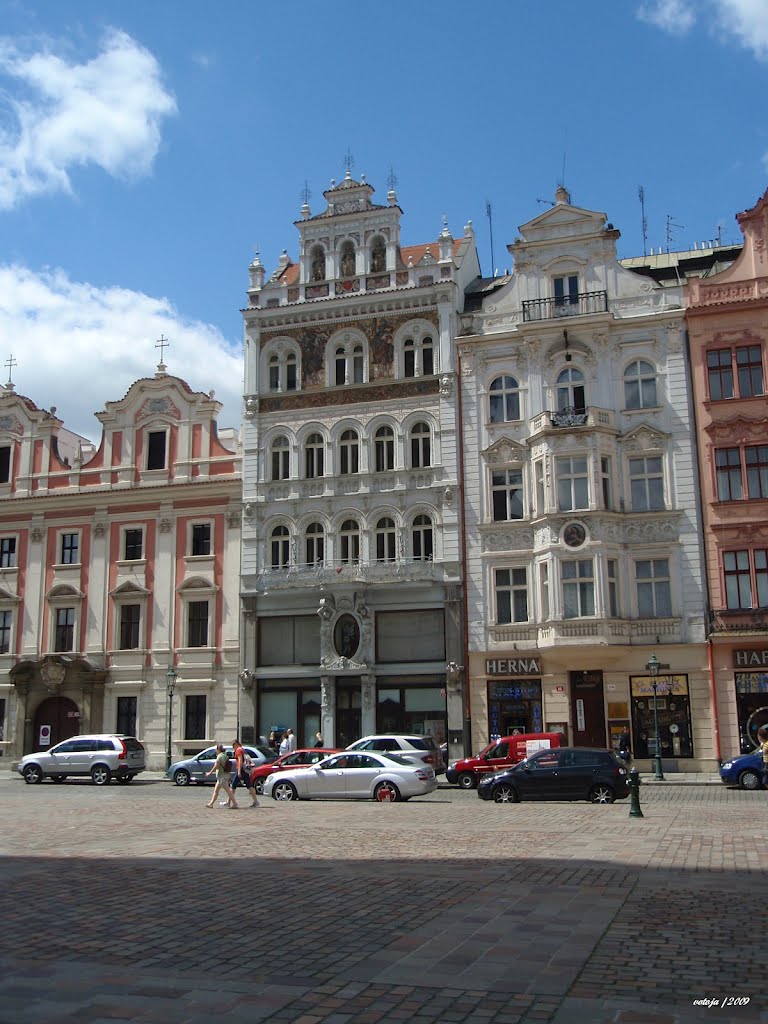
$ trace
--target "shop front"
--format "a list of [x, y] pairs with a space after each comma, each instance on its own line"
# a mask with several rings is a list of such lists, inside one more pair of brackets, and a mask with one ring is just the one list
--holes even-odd
[[315, 738], [321, 727], [321, 692], [319, 682], [308, 680], [298, 685], [294, 684], [262, 683], [259, 690], [258, 734], [267, 737], [272, 733], [281, 735], [289, 727], [293, 730], [297, 738], [298, 748], [315, 746]]
[[750, 752], [758, 746], [757, 731], [761, 726], [768, 724], [768, 649], [733, 649], [734, 682], [740, 747], [742, 753]]
[[378, 734], [387, 733], [432, 736], [437, 746], [447, 741], [446, 691], [444, 682], [437, 677], [417, 682], [393, 678], [380, 677], [377, 682], [376, 729]]
[[694, 758], [694, 752], [688, 675], [670, 675], [657, 676], [655, 699], [652, 676], [648, 675], [630, 676], [631, 712], [634, 757], [641, 759], [656, 757], [656, 725], [658, 720], [658, 735], [661, 757], [666, 758]]
[[486, 659], [487, 693], [488, 721], [488, 735], [484, 739], [485, 744], [498, 737], [521, 733], [536, 733], [544, 731], [542, 701], [541, 664], [539, 656], [532, 655], [523, 657]]

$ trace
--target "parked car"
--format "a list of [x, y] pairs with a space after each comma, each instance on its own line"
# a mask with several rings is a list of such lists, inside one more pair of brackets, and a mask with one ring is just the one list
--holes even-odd
[[251, 774], [251, 780], [258, 794], [262, 794], [264, 783], [270, 773], [284, 771], [289, 769], [307, 767], [320, 761], [334, 753], [340, 752], [335, 748], [328, 749], [320, 748], [306, 748], [282, 755], [272, 762], [258, 765], [254, 768]]
[[750, 753], [737, 756], [727, 760], [720, 766], [720, 773], [721, 781], [727, 785], [737, 785], [746, 790], [760, 790], [762, 786], [762, 776], [763, 760], [761, 751], [757, 750]]
[[406, 735], [389, 733], [364, 737], [349, 745], [346, 749], [351, 750], [361, 750], [387, 753], [394, 752], [399, 754], [408, 761], [416, 765], [427, 765], [437, 774], [444, 772], [442, 756], [432, 736]]
[[[166, 771], [166, 777], [170, 779], [178, 786], [186, 786], [193, 782], [197, 784], [215, 784], [215, 775], [207, 776], [215, 761], [216, 755], [216, 749], [213, 745], [198, 754], [173, 763]], [[244, 748], [254, 762], [259, 765], [273, 762], [277, 757], [276, 753], [268, 747], [244, 745]], [[227, 746], [225, 750], [234, 767], [234, 752], [232, 746]]]
[[533, 733], [529, 734], [516, 734], [501, 738], [489, 744], [477, 755], [459, 760], [450, 765], [446, 771], [446, 780], [465, 789], [473, 789], [484, 776], [498, 772], [519, 762], [539, 750], [559, 747], [564, 739], [562, 733]]
[[121, 783], [129, 783], [146, 767], [145, 748], [136, 738], [115, 734], [96, 734], [72, 737], [57, 744], [45, 751], [25, 755], [16, 768], [28, 784], [37, 784], [47, 777], [58, 783], [71, 776], [77, 777], [90, 776], [95, 785], [108, 785], [114, 777]]
[[428, 794], [437, 788], [435, 773], [431, 767], [424, 765], [417, 767], [397, 753], [352, 752], [347, 750], [331, 756], [311, 766], [270, 774], [264, 783], [263, 794], [279, 801], [316, 798], [329, 799], [371, 799], [385, 801], [405, 801], [415, 796]]
[[541, 750], [516, 765], [501, 772], [483, 778], [478, 785], [478, 796], [482, 799], [503, 803], [513, 803], [522, 800], [588, 800], [594, 803], [610, 803], [629, 795], [627, 766], [612, 750], [564, 747], [557, 749]]

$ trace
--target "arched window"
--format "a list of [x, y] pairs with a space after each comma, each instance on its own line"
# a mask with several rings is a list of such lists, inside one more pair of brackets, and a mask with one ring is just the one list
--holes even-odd
[[357, 432], [353, 430], [346, 430], [341, 435], [339, 448], [340, 456], [339, 470], [340, 474], [355, 474], [359, 472], [359, 438]]
[[403, 346], [403, 356], [404, 376], [408, 378], [416, 376], [416, 358], [415, 343], [413, 339], [406, 339]]
[[360, 530], [359, 525], [354, 519], [349, 519], [342, 523], [340, 534], [340, 559], [342, 563], [349, 564], [354, 564], [360, 561]]
[[510, 376], [500, 376], [492, 381], [489, 390], [489, 403], [490, 423], [496, 423], [520, 420], [520, 396], [518, 380]]
[[321, 245], [315, 245], [311, 251], [311, 257], [310, 262], [311, 266], [310, 271], [311, 281], [316, 282], [326, 281], [326, 262], [325, 251]]
[[341, 277], [350, 277], [354, 276], [356, 271], [355, 250], [354, 244], [348, 240], [342, 243], [340, 258]]
[[324, 449], [325, 447], [323, 437], [318, 433], [313, 433], [308, 436], [305, 446], [305, 473], [307, 480], [324, 476]]
[[586, 409], [584, 377], [583, 373], [575, 367], [566, 368], [558, 375], [556, 392], [557, 402], [557, 411], [571, 411], [583, 413]]
[[433, 526], [431, 518], [428, 515], [422, 514], [414, 518], [412, 530], [412, 546], [413, 558], [417, 560], [433, 561]]
[[626, 409], [640, 409], [653, 408], [658, 407], [656, 371], [654, 367], [650, 362], [643, 360], [635, 360], [626, 368], [624, 376], [625, 405]]
[[273, 569], [288, 568], [290, 561], [290, 535], [287, 527], [283, 525], [274, 528], [271, 533], [271, 565]]
[[289, 478], [289, 465], [290, 451], [288, 439], [282, 435], [274, 439], [272, 444], [271, 453], [272, 464], [271, 469], [271, 479], [276, 481], [279, 480], [284, 480]]
[[410, 437], [411, 441], [411, 468], [423, 468], [431, 466], [431, 438], [429, 426], [423, 422], [419, 422], [412, 428]]
[[333, 378], [336, 386], [342, 386], [363, 383], [365, 379], [365, 358], [363, 346], [358, 342], [337, 345], [334, 349], [334, 373]]
[[322, 524], [318, 523], [311, 523], [307, 528], [305, 532], [305, 561], [307, 565], [317, 567], [322, 565], [324, 561], [324, 530]]
[[268, 362], [268, 386], [270, 392], [284, 392], [297, 390], [298, 373], [297, 368], [297, 357], [294, 351], [278, 351], [270, 354]]
[[375, 468], [376, 472], [382, 472], [394, 470], [394, 432], [392, 428], [388, 426], [380, 426], [375, 433]]
[[376, 560], [380, 562], [391, 562], [395, 561], [396, 555], [396, 531], [395, 524], [391, 517], [383, 517], [377, 522], [375, 530], [376, 552]]
[[370, 269], [372, 273], [383, 273], [386, 269], [386, 247], [384, 239], [380, 236], [377, 236], [372, 240]]
[[423, 338], [406, 338], [403, 343], [403, 374], [404, 378], [410, 378], [434, 374], [434, 356], [433, 339], [428, 336]]

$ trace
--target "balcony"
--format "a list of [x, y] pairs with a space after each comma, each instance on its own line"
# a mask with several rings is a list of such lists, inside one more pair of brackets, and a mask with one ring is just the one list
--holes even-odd
[[444, 574], [443, 566], [432, 561], [411, 559], [388, 562], [349, 562], [338, 560], [327, 560], [317, 565], [305, 564], [276, 569], [263, 569], [258, 575], [257, 589], [265, 594], [270, 591], [296, 589], [306, 589], [341, 583], [370, 584], [380, 583], [439, 582], [443, 580]]
[[487, 631], [490, 644], [507, 644], [521, 642], [535, 642], [538, 647], [552, 646], [563, 641], [575, 644], [625, 644], [633, 642], [659, 643], [682, 642], [682, 621], [678, 618], [629, 619], [577, 618], [573, 619], [554, 620], [544, 623], [518, 623], [492, 627]]
[[568, 407], [554, 411], [545, 411], [530, 419], [530, 433], [531, 437], [541, 432], [552, 429], [572, 429], [576, 427], [586, 427], [590, 428], [601, 427], [616, 430], [614, 411], [591, 406], [582, 408]]
[[743, 634], [768, 633], [768, 608], [757, 608], [753, 609], [713, 609], [710, 615], [710, 633], [715, 634]]
[[580, 316], [608, 312], [607, 291], [583, 292], [573, 296], [565, 296], [523, 301], [522, 306], [523, 322], [532, 322]]

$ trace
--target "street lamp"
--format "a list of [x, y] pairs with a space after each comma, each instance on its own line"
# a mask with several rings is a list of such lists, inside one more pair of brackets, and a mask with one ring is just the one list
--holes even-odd
[[658, 675], [661, 665], [654, 652], [646, 666], [646, 668], [650, 675], [654, 701], [655, 760], [655, 779], [661, 781], [665, 781], [662, 765], [661, 747], [659, 727], [657, 702], [658, 684]]
[[167, 768], [170, 768], [172, 760], [172, 717], [173, 699], [177, 676], [177, 672], [172, 664], [166, 673], [167, 687], [167, 692], [169, 701], [168, 722], [167, 753]]

